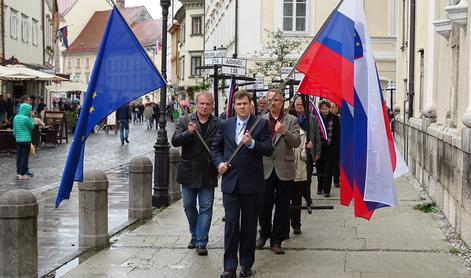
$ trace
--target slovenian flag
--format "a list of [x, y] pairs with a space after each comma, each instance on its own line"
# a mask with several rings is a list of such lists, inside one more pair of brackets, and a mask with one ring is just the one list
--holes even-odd
[[299, 87], [299, 92], [329, 99], [340, 106], [342, 119], [341, 124], [340, 160], [341, 174], [341, 204], [347, 206], [353, 198], [355, 216], [370, 219], [375, 209], [381, 207], [398, 205], [393, 178], [407, 173], [407, 166], [396, 150], [387, 115], [386, 107], [382, 94], [371, 44], [367, 29], [362, 0], [343, 0], [333, 12], [302, 58], [297, 69], [306, 75]]
[[327, 133], [325, 126], [322, 119], [318, 108], [316, 104], [315, 97], [311, 97], [311, 109], [316, 119], [317, 120], [321, 135], [324, 140], [328, 140]]

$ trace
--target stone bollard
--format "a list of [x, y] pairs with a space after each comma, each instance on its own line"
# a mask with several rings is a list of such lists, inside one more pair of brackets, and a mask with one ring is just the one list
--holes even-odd
[[151, 160], [144, 156], [138, 156], [131, 159], [129, 166], [129, 202], [128, 217], [131, 218], [147, 219], [152, 218], [152, 178], [153, 166]]
[[177, 177], [178, 169], [181, 158], [181, 156], [179, 150], [175, 148], [171, 148], [170, 150], [169, 159], [169, 200], [170, 202], [174, 202], [180, 199], [181, 199], [181, 185], [176, 181]]
[[15, 189], [7, 192], [0, 197], [0, 277], [38, 277], [38, 258], [37, 227], [38, 205], [35, 197], [30, 191], [22, 189]]
[[101, 247], [105, 246], [109, 243], [108, 228], [108, 182], [106, 174], [102, 171], [94, 169], [85, 170], [83, 182], [79, 182], [79, 247], [88, 248]]

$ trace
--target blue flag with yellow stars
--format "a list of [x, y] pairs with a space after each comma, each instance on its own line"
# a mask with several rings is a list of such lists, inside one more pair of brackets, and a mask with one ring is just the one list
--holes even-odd
[[83, 181], [83, 161], [85, 141], [94, 127], [108, 115], [122, 106], [139, 97], [164, 86], [165, 82], [160, 74], [117, 9], [113, 7], [99, 48], [89, 84], [83, 102], [79, 118], [62, 177], [55, 204], [56, 209], [62, 200], [69, 199], [74, 181]]

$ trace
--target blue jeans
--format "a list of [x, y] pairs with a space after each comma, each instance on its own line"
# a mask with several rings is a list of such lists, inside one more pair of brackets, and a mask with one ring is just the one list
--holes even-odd
[[120, 128], [120, 137], [121, 143], [123, 143], [125, 139], [129, 138], [128, 137], [129, 131], [129, 121], [127, 120], [119, 120]]
[[28, 170], [28, 164], [30, 148], [31, 142], [16, 142], [17, 146], [17, 160], [16, 164], [17, 168], [17, 174], [20, 175], [25, 175], [25, 174]]
[[[198, 189], [194, 188], [188, 188], [182, 185], [183, 203], [184, 209], [189, 225], [189, 229], [191, 234], [192, 240], [194, 240], [197, 246], [206, 247], [212, 218], [214, 195], [214, 188], [202, 188]], [[199, 212], [196, 207], [196, 201], [198, 197]]]

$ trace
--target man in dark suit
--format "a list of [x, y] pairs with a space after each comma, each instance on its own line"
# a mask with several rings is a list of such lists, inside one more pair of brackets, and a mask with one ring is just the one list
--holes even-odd
[[[264, 180], [263, 169], [263, 156], [269, 156], [273, 153], [273, 149], [269, 132], [268, 121], [263, 119], [256, 127], [250, 135], [247, 131], [255, 123], [256, 117], [250, 114], [251, 101], [249, 93], [245, 91], [238, 91], [234, 96], [234, 108], [237, 116], [222, 122], [218, 134], [214, 140], [212, 148], [213, 161], [222, 177], [223, 204], [225, 209], [224, 265], [224, 270], [220, 278], [235, 278], [238, 264], [237, 252], [239, 248], [241, 270], [240, 277], [248, 277], [252, 275], [251, 268], [255, 260], [255, 249], [257, 222], [261, 198], [264, 189], [263, 184]], [[229, 164], [227, 162], [239, 143], [245, 144]]]

